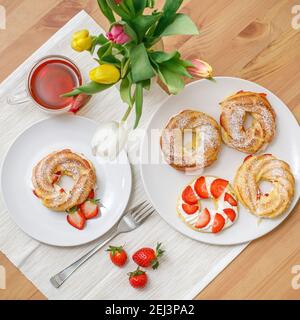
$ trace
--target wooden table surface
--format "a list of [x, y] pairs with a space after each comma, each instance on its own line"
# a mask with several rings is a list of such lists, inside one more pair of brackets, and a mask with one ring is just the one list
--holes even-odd
[[[167, 38], [165, 44], [166, 50], [179, 49], [185, 58], [200, 57], [213, 65], [215, 75], [236, 76], [257, 82], [271, 90], [285, 102], [300, 122], [300, 29], [296, 30], [292, 28], [292, 7], [300, 3], [296, 0], [191, 0], [183, 2], [182, 11], [189, 14], [201, 29], [201, 35], [197, 37], [180, 36]], [[251, 243], [242, 254], [231, 263], [209, 286], [198, 295], [196, 299], [300, 299], [300, 290], [293, 289], [291, 283], [294, 276], [291, 270], [294, 265], [300, 265], [300, 205], [299, 202], [290, 217], [277, 229], [270, 234]], [[101, 25], [107, 29], [108, 25], [98, 9], [96, 0], [0, 0], [0, 4], [6, 8], [7, 30], [0, 30], [0, 82], [4, 79], [19, 65], [80, 10], [84, 9]], [[7, 269], [7, 290], [0, 290], [0, 299], [46, 299], [0, 252], [0, 264]]]

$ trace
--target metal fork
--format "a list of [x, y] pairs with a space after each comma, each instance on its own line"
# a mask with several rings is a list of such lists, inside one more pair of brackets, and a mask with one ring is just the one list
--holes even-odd
[[128, 210], [122, 217], [114, 231], [103, 240], [91, 250], [79, 259], [63, 270], [57, 274], [53, 276], [50, 280], [51, 284], [56, 288], [59, 288], [66, 280], [68, 278], [85, 262], [94, 255], [97, 251], [114, 238], [119, 234], [129, 232], [139, 227], [155, 210], [146, 200], [133, 208]]

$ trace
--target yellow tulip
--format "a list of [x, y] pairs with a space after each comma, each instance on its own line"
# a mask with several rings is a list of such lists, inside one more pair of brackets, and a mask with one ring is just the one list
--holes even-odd
[[72, 36], [72, 40], [71, 44], [72, 48], [76, 51], [81, 52], [85, 50], [89, 50], [91, 48], [92, 44], [92, 38], [89, 34], [89, 31], [87, 30], [76, 31]]
[[89, 74], [90, 79], [95, 82], [103, 84], [112, 84], [118, 82], [120, 78], [120, 72], [118, 68], [111, 64], [103, 64], [91, 70]]

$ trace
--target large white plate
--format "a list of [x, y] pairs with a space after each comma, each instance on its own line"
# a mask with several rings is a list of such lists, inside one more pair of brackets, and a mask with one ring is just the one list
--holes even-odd
[[[90, 149], [90, 140], [98, 124], [93, 121], [82, 117], [67, 115], [49, 118], [36, 123], [22, 133], [13, 143], [6, 156], [2, 167], [1, 182], [2, 192], [8, 209], [15, 222], [30, 236], [44, 243], [59, 246], [75, 246], [89, 242], [99, 237], [109, 230], [119, 219], [126, 207], [131, 191], [131, 169], [125, 152], [120, 153], [117, 163], [106, 163], [92, 156]], [[54, 212], [44, 207], [41, 203], [32, 193], [31, 180], [32, 169], [37, 162], [50, 152], [70, 147], [72, 151], [84, 154], [95, 165], [97, 176], [97, 184], [96, 197], [101, 199], [106, 208], [99, 217], [88, 221], [83, 231], [77, 230], [68, 224], [65, 213]]]
[[[144, 140], [141, 145], [141, 173], [144, 185], [148, 196], [155, 208], [166, 222], [183, 234], [196, 240], [212, 244], [227, 245], [242, 243], [255, 239], [266, 234], [275, 228], [284, 220], [294, 207], [299, 197], [299, 186], [296, 182], [296, 192], [292, 203], [288, 211], [282, 217], [272, 220], [264, 220], [259, 223], [258, 219], [240, 205], [240, 216], [234, 225], [219, 234], [208, 234], [195, 231], [186, 226], [176, 214], [176, 200], [182, 187], [193, 179], [193, 175], [187, 175], [172, 168], [162, 160], [160, 164], [156, 164], [157, 155], [161, 155], [159, 143], [160, 134], [155, 133], [149, 134], [152, 129], [162, 129], [166, 124], [169, 118], [183, 109], [195, 109], [206, 113], [212, 116], [218, 121], [220, 115], [219, 102], [228, 96], [240, 90], [248, 90], [256, 92], [265, 92], [277, 115], [277, 132], [274, 140], [263, 153], [272, 153], [277, 157], [289, 163], [297, 182], [299, 182], [300, 174], [300, 133], [299, 126], [293, 115], [284, 103], [270, 91], [259, 85], [242, 79], [227, 77], [216, 77], [216, 83], [205, 80], [194, 82], [187, 86], [181, 94], [169, 98], [160, 108], [150, 121]], [[205, 168], [202, 174], [219, 176], [232, 182], [236, 171], [246, 155], [228, 147], [223, 144], [218, 160], [212, 166]]]

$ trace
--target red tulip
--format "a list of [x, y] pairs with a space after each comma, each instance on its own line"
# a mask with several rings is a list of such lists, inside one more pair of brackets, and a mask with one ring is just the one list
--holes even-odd
[[115, 0], [115, 2], [117, 5], [121, 3], [123, 1], [121, 0]]

